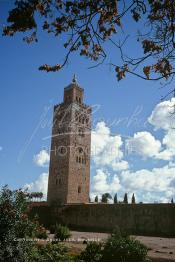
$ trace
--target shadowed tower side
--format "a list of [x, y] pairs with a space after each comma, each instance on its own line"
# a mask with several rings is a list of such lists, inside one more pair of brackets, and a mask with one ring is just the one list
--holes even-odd
[[54, 106], [54, 110], [52, 134], [51, 145], [48, 190], [47, 200], [49, 204], [84, 203], [89, 202], [90, 170], [90, 155], [91, 133], [91, 108], [83, 103], [84, 89], [80, 87], [77, 83], [75, 76], [74, 77], [71, 84], [64, 89], [64, 100], [61, 104]]

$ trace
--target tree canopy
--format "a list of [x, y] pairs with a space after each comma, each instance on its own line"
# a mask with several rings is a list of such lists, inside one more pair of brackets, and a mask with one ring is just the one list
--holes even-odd
[[102, 196], [101, 202], [104, 203], [108, 203], [109, 200], [112, 199], [112, 195], [111, 197], [110, 193], [104, 193]]
[[[15, 2], [14, 8], [10, 10], [6, 25], [3, 30], [3, 34], [7, 36], [12, 36], [18, 32], [29, 33], [23, 38], [27, 43], [38, 42], [38, 29], [42, 23], [41, 31], [42, 30], [59, 38], [65, 39], [64, 48], [68, 51], [62, 64], [51, 65], [47, 64], [41, 65], [38, 69], [50, 72], [58, 71], [66, 65], [72, 52], [78, 52], [79, 54], [96, 62], [94, 66], [102, 64], [108, 57], [108, 53], [105, 49], [106, 42], [108, 42], [116, 47], [120, 52], [121, 64], [118, 64], [118, 59], [116, 55], [116, 61], [111, 63], [116, 72], [116, 76], [118, 80], [124, 79], [127, 73], [133, 74], [146, 80], [159, 80], [161, 79], [170, 80], [174, 77], [175, 71], [174, 65], [175, 51], [175, 0], [125, 0], [121, 1], [117, 0], [100, 0], [96, 1], [90, 0], [22, 0]], [[136, 41], [140, 43], [142, 50], [141, 56], [133, 57], [123, 51], [128, 36], [122, 41], [119, 41], [120, 33], [124, 31], [124, 20], [125, 16], [132, 16], [135, 28], [140, 22], [143, 27], [142, 32], [138, 32]]]

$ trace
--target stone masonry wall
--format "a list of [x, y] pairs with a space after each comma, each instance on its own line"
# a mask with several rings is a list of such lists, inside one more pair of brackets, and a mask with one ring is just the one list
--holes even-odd
[[31, 212], [31, 216], [37, 213], [39, 216], [41, 224], [42, 223], [47, 227], [56, 223], [60, 223], [68, 225], [70, 228], [79, 230], [103, 232], [111, 232], [116, 226], [127, 232], [131, 234], [140, 235], [156, 236], [160, 236], [175, 237], [175, 204], [107, 204], [103, 204], [76, 204], [60, 206], [50, 207], [52, 206], [45, 206], [33, 207]]

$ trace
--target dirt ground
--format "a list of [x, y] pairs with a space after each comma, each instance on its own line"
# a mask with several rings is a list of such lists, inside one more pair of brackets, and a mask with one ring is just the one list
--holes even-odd
[[[148, 253], [149, 257], [153, 258], [154, 260], [155, 261], [160, 262], [164, 262], [164, 261], [168, 262], [175, 261], [175, 238], [166, 238], [154, 237], [136, 236], [135, 238], [147, 246], [149, 250]], [[73, 254], [74, 253], [79, 253], [87, 246], [82, 242], [85, 241], [102, 241], [107, 239], [108, 235], [109, 234], [103, 233], [83, 232], [71, 231], [71, 235], [70, 242], [66, 242], [66, 245], [71, 248]]]

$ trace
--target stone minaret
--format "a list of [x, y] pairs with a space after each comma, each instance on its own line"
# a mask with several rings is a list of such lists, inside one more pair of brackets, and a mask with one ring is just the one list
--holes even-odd
[[91, 133], [91, 108], [83, 103], [84, 90], [77, 83], [75, 76], [74, 77], [71, 84], [64, 89], [64, 102], [55, 106], [54, 109], [53, 123], [50, 158], [49, 179], [48, 184], [48, 194], [47, 199], [49, 204], [83, 203], [88, 203], [89, 201], [90, 168], [90, 155]]

